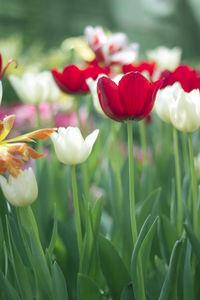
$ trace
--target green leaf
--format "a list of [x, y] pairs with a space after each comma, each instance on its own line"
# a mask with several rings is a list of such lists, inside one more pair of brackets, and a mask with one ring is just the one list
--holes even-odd
[[196, 236], [193, 232], [191, 228], [188, 224], [184, 224], [184, 227], [186, 231], [192, 246], [192, 248], [197, 258], [199, 263], [200, 263], [200, 243]]
[[54, 262], [51, 269], [52, 269], [52, 275], [53, 287], [54, 299], [59, 300], [68, 300], [68, 296], [66, 282], [63, 274], [59, 266], [56, 262]]
[[187, 244], [187, 245], [185, 257], [184, 269], [183, 286], [184, 296], [184, 300], [193, 300], [195, 299], [194, 295], [194, 291], [193, 280], [191, 266], [191, 245], [188, 239]]
[[133, 250], [131, 262], [131, 272], [132, 280], [134, 284], [134, 293], [136, 297], [136, 299], [139, 299], [140, 292], [138, 289], [139, 284], [138, 283], [138, 256], [143, 257], [142, 264], [144, 276], [146, 274], [147, 270], [147, 265], [149, 254], [150, 247], [154, 232], [155, 232], [156, 225], [158, 218], [158, 216], [155, 220], [151, 226], [151, 216], [148, 216], [140, 231], [139, 235], [134, 248]]
[[176, 230], [169, 220], [166, 216], [162, 215], [159, 220], [158, 225], [158, 234], [160, 241], [160, 247], [162, 255], [162, 257], [166, 260], [164, 261], [168, 264], [170, 259], [170, 255], [172, 251], [174, 245], [177, 239], [179, 238]]
[[103, 273], [106, 279], [108, 285], [110, 289], [113, 299], [117, 300], [120, 299], [121, 293], [123, 289], [131, 280], [130, 276], [121, 258], [111, 242], [101, 235], [99, 237], [99, 252], [101, 265]]
[[174, 296], [177, 288], [177, 282], [179, 267], [179, 263], [181, 255], [183, 243], [184, 240], [182, 239], [177, 241], [176, 242], [173, 249], [170, 260], [168, 271], [164, 282], [162, 288], [159, 298], [159, 300], [169, 300], [173, 299]]
[[92, 279], [85, 275], [79, 273], [78, 276], [78, 300], [88, 300], [90, 299], [95, 300], [99, 300], [101, 299], [101, 295], [98, 287], [96, 284]]
[[52, 234], [51, 239], [48, 250], [49, 250], [50, 255], [52, 255], [53, 252], [56, 244], [57, 236], [57, 219], [56, 210], [56, 206], [54, 209], [54, 221]]
[[135, 297], [134, 296], [132, 284], [130, 284], [124, 288], [122, 292], [121, 299], [119, 300], [135, 300]]
[[19, 297], [17, 292], [7, 279], [5, 277], [2, 272], [1, 270], [0, 273], [0, 296], [3, 298], [4, 295], [4, 299], [9, 300], [21, 300], [20, 297]]
[[98, 235], [98, 230], [101, 218], [102, 211], [103, 205], [103, 200], [102, 195], [97, 201], [95, 204], [94, 208], [93, 209], [92, 215], [93, 229], [94, 237], [96, 238], [97, 233]]

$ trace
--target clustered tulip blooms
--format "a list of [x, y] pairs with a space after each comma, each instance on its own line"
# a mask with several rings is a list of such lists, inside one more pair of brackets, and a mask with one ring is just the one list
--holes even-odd
[[58, 86], [63, 92], [71, 94], [76, 93], [87, 93], [89, 92], [89, 88], [86, 81], [89, 78], [95, 79], [97, 78], [99, 74], [107, 74], [110, 72], [109, 68], [103, 68], [99, 66], [96, 62], [93, 62], [89, 64], [83, 69], [81, 69], [75, 65], [71, 64], [72, 65], [67, 65], [61, 73], [56, 69], [52, 69], [52, 74]]
[[97, 87], [100, 104], [102, 109], [107, 116], [112, 119], [116, 121], [122, 122], [128, 120], [134, 120], [138, 121], [145, 118], [151, 111], [153, 107], [157, 91], [161, 85], [162, 81], [158, 81], [151, 83], [141, 74], [137, 72], [131, 72], [122, 76], [122, 77], [118, 84], [117, 84], [111, 79], [107, 77], [102, 77], [98, 80]]

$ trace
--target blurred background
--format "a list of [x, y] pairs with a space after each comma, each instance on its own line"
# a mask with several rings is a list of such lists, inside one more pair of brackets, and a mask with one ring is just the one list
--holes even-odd
[[[105, 28], [114, 31], [123, 31], [127, 33], [131, 41], [135, 41], [140, 43], [141, 56], [144, 54], [146, 49], [150, 49], [162, 44], [169, 47], [180, 46], [183, 50], [183, 59], [193, 62], [198, 62], [200, 54], [200, 0], [55, 0], [0, 0], [0, 35], [1, 39], [10, 37], [15, 38], [20, 36], [20, 47], [23, 47], [24, 51], [32, 51], [32, 53], [39, 51], [59, 47], [62, 41], [69, 37], [82, 35], [86, 25], [101, 25]], [[0, 42], [0, 51], [2, 45]]]

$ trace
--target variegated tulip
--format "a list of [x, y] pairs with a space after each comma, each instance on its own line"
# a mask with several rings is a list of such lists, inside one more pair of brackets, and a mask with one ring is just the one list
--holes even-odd
[[39, 139], [44, 140], [48, 138], [55, 130], [50, 128], [42, 129], [31, 132], [11, 139], [5, 139], [11, 130], [15, 119], [15, 115], [9, 115], [2, 120], [4, 121], [0, 121], [0, 174], [4, 174], [8, 170], [13, 177], [18, 176], [23, 166], [24, 161], [28, 161], [30, 157], [36, 159], [46, 156], [39, 153], [30, 147], [28, 145], [26, 142], [33, 142], [33, 139]]
[[38, 188], [36, 179], [33, 171], [31, 167], [28, 169], [23, 171], [21, 170], [17, 178], [16, 178], [11, 175], [9, 177], [8, 182], [4, 176], [0, 175], [0, 184], [4, 195], [8, 202], [13, 205], [21, 207], [29, 205], [35, 201], [38, 195]]
[[60, 127], [57, 132], [52, 133], [51, 138], [53, 142], [56, 154], [59, 161], [67, 165], [74, 165], [82, 163], [88, 158], [92, 150], [92, 148], [95, 142], [99, 132], [99, 130], [94, 131], [84, 139], [79, 129], [80, 128], [68, 126], [70, 127], [64, 128], [65, 127]]

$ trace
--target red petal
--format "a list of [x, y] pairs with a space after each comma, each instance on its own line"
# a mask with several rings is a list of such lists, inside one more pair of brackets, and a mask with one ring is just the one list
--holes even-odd
[[66, 66], [62, 73], [60, 73], [56, 70], [55, 69], [51, 71], [56, 82], [61, 89], [62, 90], [67, 93], [71, 93], [80, 92], [84, 83], [84, 76], [83, 71], [79, 70], [75, 65], [70, 65]]
[[127, 118], [126, 117], [123, 106], [122, 105], [119, 93], [119, 89], [117, 85], [110, 79], [106, 77], [101, 77], [98, 81], [97, 85], [97, 89], [100, 103], [102, 109], [107, 116], [112, 119], [118, 121], [122, 121]]
[[150, 88], [150, 84], [149, 82], [144, 76], [137, 72], [130, 72], [123, 76], [119, 83], [119, 87], [121, 99], [123, 99], [123, 104], [126, 113], [129, 118], [137, 118], [144, 113], [146, 105], [148, 105], [147, 100], [148, 102], [148, 95]]
[[149, 114], [151, 111], [154, 105], [155, 100], [158, 89], [162, 86], [163, 81], [162, 80], [158, 80], [158, 81], [151, 83], [151, 87], [149, 91], [147, 102], [147, 104], [145, 108], [144, 113], [140, 116], [140, 120], [144, 118], [149, 115]]

